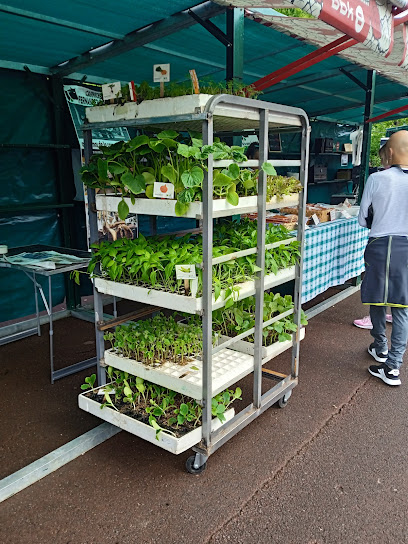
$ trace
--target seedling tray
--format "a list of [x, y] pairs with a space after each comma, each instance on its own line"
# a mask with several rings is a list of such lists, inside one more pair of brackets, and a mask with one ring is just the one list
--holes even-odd
[[[94, 283], [95, 287], [99, 293], [110, 295], [147, 304], [189, 313], [194, 314], [201, 314], [203, 307], [203, 297], [196, 298], [189, 296], [171, 293], [138, 286], [115, 282], [102, 278], [94, 278]], [[285, 269], [279, 270], [277, 274], [272, 274], [265, 276], [265, 290], [269, 289], [295, 279], [295, 266]], [[237, 300], [239, 300], [255, 294], [255, 281], [249, 281], [236, 286], [240, 287]], [[222, 290], [220, 296], [216, 302], [213, 294], [213, 310], [223, 307], [225, 305], [224, 294]]]
[[[86, 392], [79, 395], [78, 403], [80, 408], [91, 414], [151, 443], [174, 454], [179, 454], [189, 449], [200, 442], [202, 438], [202, 426], [198, 427], [180, 438], [177, 438], [163, 431], [159, 435], [156, 440], [156, 432], [151, 426], [136, 420], [126, 415], [120, 413], [109, 407], [102, 408], [100, 403], [86, 396]], [[227, 421], [231, 420], [235, 416], [235, 411], [233, 408], [226, 411], [224, 415]], [[212, 430], [214, 431], [221, 427], [222, 423], [217, 419], [212, 419]], [[92, 390], [93, 394], [97, 392], [98, 388]]]
[[[174, 122], [178, 122], [178, 130], [184, 130], [189, 129], [202, 131], [202, 122], [206, 117], [204, 109], [206, 105], [214, 95], [198, 94], [175, 97], [169, 97], [152, 100], [145, 100], [139, 104], [133, 103], [127, 103], [123, 105], [107, 105], [90, 107], [86, 108], [86, 116], [89, 123], [94, 124], [96, 129], [99, 123], [104, 123], [110, 126], [154, 125], [157, 127], [174, 129]], [[228, 131], [234, 129], [242, 129], [259, 128], [259, 111], [253, 107], [238, 107], [224, 103], [220, 103], [213, 112], [214, 130]], [[271, 126], [302, 126], [297, 115], [291, 115], [274, 111], [269, 113], [269, 122]]]
[[[202, 361], [195, 359], [183, 365], [167, 362], [160, 366], [152, 367], [132, 359], [118, 355], [111, 350], [106, 350], [104, 357], [105, 364], [114, 368], [142, 378], [200, 401], [203, 395], [202, 388]], [[212, 356], [212, 396], [215, 396], [253, 371], [254, 365], [253, 356], [228, 349], [224, 349]]]
[[[293, 342], [291, 339], [290, 341], [278, 342], [266, 347], [262, 347], [262, 355], [263, 363], [277, 356], [285, 351], [289, 349], [293, 346]], [[249, 355], [254, 356], [254, 344], [250, 342], [243, 340], [239, 340], [235, 343], [230, 345], [228, 349], [240, 352]], [[305, 328], [301, 328], [299, 338], [300, 341], [305, 338]], [[222, 335], [220, 338], [220, 344], [226, 341], [230, 340], [230, 338]]]
[[[135, 202], [133, 205], [130, 198], [125, 198], [126, 203], [128, 204], [130, 213], [173, 217], [177, 217], [175, 210], [176, 200], [162, 199], [135, 198]], [[224, 199], [217, 199], [213, 200], [213, 217], [216, 218], [238, 214], [254, 213], [257, 212], [257, 196], [251, 196], [247, 197], [240, 197], [238, 206], [234, 206], [230, 204]], [[96, 197], [96, 207], [98, 211], [117, 212], [119, 202], [122, 200], [122, 196], [98, 194]], [[266, 204], [266, 210], [277, 209], [283, 207], [299, 205], [299, 196], [297, 192], [289, 195], [285, 195], [280, 199], [273, 197], [271, 201]], [[199, 219], [203, 218], [203, 202], [191, 202], [188, 211], [181, 217]]]

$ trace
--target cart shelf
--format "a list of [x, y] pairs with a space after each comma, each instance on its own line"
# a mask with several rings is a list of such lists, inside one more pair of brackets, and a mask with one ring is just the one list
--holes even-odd
[[[127, 196], [124, 200], [128, 203], [130, 213], [174, 217], [178, 217], [175, 212], [176, 200], [162, 199], [154, 199], [136, 198], [134, 205]], [[257, 196], [251, 196], [249, 197], [240, 197], [238, 206], [234, 206], [230, 204], [224, 199], [213, 200], [213, 217], [216, 218], [240, 214], [252, 213], [257, 211]], [[102, 195], [98, 194], [96, 198], [97, 211], [113, 212], [117, 211], [118, 205], [122, 198], [121, 196]], [[298, 204], [299, 200], [298, 193], [286, 195], [281, 199], [273, 198], [270, 202], [266, 203], [266, 209], [269, 210]], [[191, 202], [186, 214], [182, 216], [186, 218], [203, 219], [203, 202]]]
[[[195, 298], [195, 297], [171, 293], [150, 288], [115, 282], [102, 278], [95, 278], [94, 283], [96, 290], [100, 293], [157, 306], [178, 311], [194, 314], [201, 314], [203, 307], [203, 297]], [[295, 267], [280, 270], [276, 275], [272, 274], [265, 276], [265, 289], [270, 289], [277, 286], [295, 279]], [[241, 284], [235, 284], [240, 288], [236, 300], [240, 300], [255, 294], [255, 281], [249, 281]], [[215, 302], [214, 295], [212, 309], [222, 308], [225, 304], [224, 293], [222, 290], [220, 296]]]
[[[168, 362], [156, 367], [149, 366], [137, 361], [117, 354], [112, 350], [106, 350], [104, 360], [106, 365], [139, 377], [197, 400], [201, 400], [203, 396], [202, 377], [202, 359], [194, 359], [185, 364], [180, 364]], [[212, 357], [212, 396], [215, 396], [251, 373], [254, 369], [253, 344], [243, 341], [239, 341], [230, 348], [221, 350]], [[263, 350], [263, 364], [292, 347], [294, 341], [276, 342]], [[304, 338], [304, 329], [301, 329], [300, 339]], [[252, 354], [247, 354], [252, 349]]]
[[[181, 437], [177, 438], [163, 431], [161, 431], [156, 439], [156, 431], [150, 426], [108, 407], [101, 409], [101, 404], [93, 399], [89, 398], [88, 393], [83, 393], [79, 395], [78, 405], [85, 411], [151, 443], [174, 454], [179, 454], [189, 449], [199, 443], [202, 437], [202, 426], [198, 427]], [[234, 409], [229, 409], [224, 414], [226, 422], [232, 419], [235, 413]], [[223, 424], [217, 419], [212, 419], [212, 431], [219, 429]], [[92, 389], [92, 393], [97, 393], [100, 388]]]
[[[139, 104], [133, 103], [127, 103], [123, 105], [106, 105], [86, 108], [86, 117], [92, 129], [97, 129], [132, 126], [153, 127], [163, 129], [176, 129], [180, 131], [193, 130], [201, 132], [203, 120], [207, 119], [207, 113], [215, 96], [206, 94], [196, 94], [177, 97], [165, 98], [144, 101]], [[240, 107], [239, 117], [236, 107], [225, 102], [217, 104], [212, 114], [214, 125], [214, 131], [219, 132], [241, 131], [258, 128], [260, 121], [260, 114], [256, 105], [257, 101], [252, 101], [253, 104]], [[274, 110], [269, 112], [269, 127], [291, 126], [296, 127], [302, 126], [298, 115]]]

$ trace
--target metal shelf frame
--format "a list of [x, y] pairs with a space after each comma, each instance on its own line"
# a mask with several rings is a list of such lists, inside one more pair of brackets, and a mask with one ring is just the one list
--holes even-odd
[[[257, 113], [259, 117], [259, 165], [268, 160], [270, 121], [273, 117], [273, 130], [276, 130], [277, 119], [283, 130], [301, 131], [300, 160], [300, 181], [303, 188], [299, 196], [299, 228], [297, 232], [301, 255], [296, 271], [294, 295], [294, 320], [299, 329], [294, 333], [291, 361], [291, 373], [287, 376], [269, 371], [270, 376], [279, 382], [265, 393], [261, 393], [262, 377], [262, 342], [265, 277], [264, 269], [265, 261], [266, 205], [266, 191], [267, 175], [261, 168], [259, 173], [257, 202], [258, 224], [256, 255], [256, 264], [260, 268], [255, 281], [256, 310], [255, 314], [254, 372], [252, 403], [216, 431], [211, 431], [212, 359], [214, 351], [212, 344], [212, 314], [213, 176], [214, 162], [211, 154], [208, 158], [208, 167], [203, 184], [203, 217], [202, 222], [203, 244], [203, 308], [201, 313], [203, 330], [203, 373], [202, 377], [203, 393], [202, 441], [194, 448], [195, 454], [193, 468], [198, 471], [219, 447], [280, 399], [287, 400], [298, 382], [301, 317], [301, 299], [305, 214], [310, 132], [309, 119], [302, 109], [240, 97], [222, 94], [213, 96], [206, 105], [203, 113], [179, 116], [143, 119], [114, 123], [123, 126], [171, 126], [180, 130], [190, 122], [194, 123], [201, 122], [204, 145], [212, 145], [214, 135], [214, 120], [217, 108], [228, 106], [232, 121], [235, 117], [241, 126], [246, 113]], [[107, 382], [104, 367], [104, 346], [103, 333], [97, 326], [102, 319], [103, 310], [102, 298], [94, 287], [98, 384], [103, 385]], [[88, 206], [90, 229], [90, 243], [97, 242], [98, 236], [95, 190], [88, 190]], [[92, 129], [96, 127], [105, 128], [113, 123], [88, 123], [83, 126], [85, 143], [85, 157], [88, 162], [92, 154]]]

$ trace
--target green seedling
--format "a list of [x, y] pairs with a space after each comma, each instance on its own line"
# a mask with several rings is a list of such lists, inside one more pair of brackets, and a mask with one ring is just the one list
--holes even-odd
[[93, 374], [89, 377], [85, 378], [85, 383], [81, 385], [81, 388], [82, 390], [93, 389], [96, 379], [96, 374]]

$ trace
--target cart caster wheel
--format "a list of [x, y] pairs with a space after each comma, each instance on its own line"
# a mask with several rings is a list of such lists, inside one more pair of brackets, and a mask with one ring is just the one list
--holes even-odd
[[194, 455], [188, 458], [186, 462], [186, 469], [188, 473], [197, 475], [200, 474], [205, 471], [207, 463], [205, 462], [204, 464], [197, 468], [194, 465], [195, 460], [196, 456]]
[[287, 405], [290, 397], [292, 393], [291, 391], [279, 399], [278, 404], [279, 407], [281, 408], [285, 408]]

